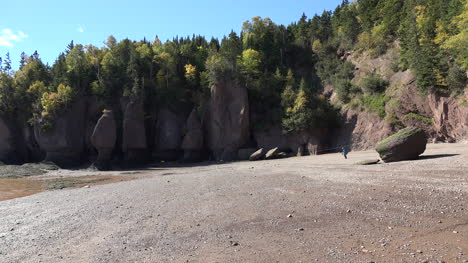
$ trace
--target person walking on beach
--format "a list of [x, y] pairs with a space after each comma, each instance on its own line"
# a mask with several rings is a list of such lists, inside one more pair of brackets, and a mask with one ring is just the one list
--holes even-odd
[[348, 150], [347, 150], [346, 146], [342, 146], [342, 153], [345, 159], [347, 159]]

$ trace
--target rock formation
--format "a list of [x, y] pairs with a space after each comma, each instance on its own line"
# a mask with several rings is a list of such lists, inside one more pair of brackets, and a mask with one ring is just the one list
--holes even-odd
[[262, 148], [258, 150], [251, 155], [249, 159], [251, 161], [257, 161], [263, 158], [264, 157], [266, 152], [264, 148]]
[[41, 121], [36, 122], [34, 129], [35, 137], [41, 149], [46, 152], [46, 156], [45, 161], [50, 161], [62, 167], [66, 167], [75, 166], [80, 164], [83, 156], [85, 134], [86, 102], [85, 98], [75, 101], [62, 115], [56, 117], [51, 128], [45, 129]]
[[183, 133], [184, 119], [180, 114], [177, 114], [170, 110], [163, 107], [158, 113], [156, 128], [155, 145], [155, 149], [153, 152], [153, 157], [155, 160], [174, 161], [180, 159], [182, 154], [181, 146]]
[[250, 138], [249, 117], [249, 108], [247, 90], [239, 85], [236, 81], [221, 81], [211, 88], [211, 96], [207, 113], [206, 132], [207, 145], [217, 160], [221, 159], [227, 161], [237, 158], [237, 150], [246, 144]]
[[254, 137], [258, 147], [263, 148], [270, 149], [278, 147], [280, 151], [291, 152], [295, 155], [301, 155], [306, 154], [315, 155], [320, 153], [320, 149], [326, 136], [326, 130], [322, 129], [312, 129], [296, 132], [284, 133], [281, 127], [269, 127], [265, 129], [254, 131]]
[[92, 145], [96, 148], [98, 152], [98, 156], [94, 166], [100, 170], [108, 170], [110, 167], [110, 161], [112, 156], [112, 152], [115, 146], [117, 137], [117, 129], [115, 120], [113, 112], [109, 110], [105, 110], [102, 116], [98, 121], [95, 127], [91, 137], [91, 141]]
[[277, 154], [280, 152], [278, 147], [277, 147], [275, 148], [274, 148], [268, 151], [265, 156], [265, 159], [269, 160], [270, 159], [275, 159]]
[[409, 127], [404, 129], [380, 142], [376, 145], [376, 150], [379, 154], [381, 158], [384, 162], [395, 162], [405, 160], [411, 160], [415, 159], [425, 151], [427, 142], [427, 137], [422, 129], [413, 127]]
[[15, 150], [15, 146], [13, 140], [13, 135], [10, 129], [7, 124], [2, 117], [1, 119], [0, 117], [0, 161], [5, 163], [9, 163], [10, 159], [12, 158], [11, 153]]
[[147, 145], [145, 125], [144, 118], [144, 112], [142, 103], [138, 101], [131, 101], [126, 105], [124, 113], [123, 127], [122, 146], [122, 150], [124, 154], [125, 160], [129, 165], [144, 163], [147, 159]]
[[189, 161], [196, 161], [202, 159], [202, 154], [204, 139], [203, 130], [202, 125], [198, 117], [196, 109], [194, 109], [187, 120], [186, 127], [186, 133], [183, 140], [182, 144], [182, 148], [184, 151], [184, 160]]

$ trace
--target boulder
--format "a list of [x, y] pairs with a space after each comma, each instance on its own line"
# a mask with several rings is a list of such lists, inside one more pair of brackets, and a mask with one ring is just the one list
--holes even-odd
[[97, 123], [91, 136], [91, 142], [93, 146], [97, 149], [98, 153], [98, 158], [94, 164], [97, 169], [102, 170], [108, 170], [110, 167], [110, 161], [112, 156], [112, 152], [114, 148], [116, 143], [117, 135], [116, 129], [117, 129], [115, 120], [113, 112], [109, 110], [105, 110], [103, 114]]
[[288, 158], [289, 156], [289, 154], [285, 152], [280, 152], [276, 155], [278, 159]]
[[202, 159], [202, 154], [204, 139], [202, 126], [196, 110], [194, 109], [189, 116], [186, 123], [186, 133], [183, 140], [182, 144], [182, 148], [184, 151], [184, 160], [189, 161], [194, 161]]
[[413, 127], [409, 127], [401, 130], [397, 133], [379, 142], [376, 147], [376, 150], [379, 154], [381, 158], [384, 162], [394, 162], [406, 160], [411, 160], [415, 159], [425, 151], [427, 142], [427, 138], [426, 135], [422, 129]]
[[264, 157], [266, 152], [265, 152], [264, 148], [262, 148], [258, 150], [251, 155], [249, 159], [251, 161], [257, 161], [263, 158]]
[[153, 154], [153, 158], [156, 160], [173, 161], [177, 160], [181, 158], [183, 153], [181, 147], [183, 135], [183, 130], [185, 118], [179, 114], [177, 114], [166, 108], [162, 108], [158, 113], [156, 128], [155, 147]]
[[237, 155], [237, 150], [249, 142], [250, 137], [249, 122], [249, 108], [247, 90], [239, 85], [237, 81], [233, 80], [220, 80], [211, 89], [211, 95], [208, 108], [206, 112], [206, 135], [207, 145], [216, 159], [220, 159], [221, 155], [225, 153], [224, 149], [235, 150]]
[[34, 134], [37, 142], [42, 150], [46, 152], [46, 156], [44, 161], [52, 162], [62, 167], [71, 167], [79, 165], [81, 163], [84, 150], [85, 126], [87, 107], [86, 99], [79, 99], [72, 104], [59, 116], [55, 117], [52, 127], [46, 129], [42, 120], [36, 121], [34, 128]]
[[377, 164], [381, 161], [379, 159], [375, 159], [373, 160], [366, 160], [355, 163], [355, 165], [362, 165], [366, 166], [367, 165], [372, 165]]
[[277, 157], [276, 155], [280, 152], [278, 147], [274, 148], [268, 151], [265, 156], [265, 159], [270, 160], [268, 159], [273, 159]]
[[257, 151], [255, 148], [243, 148], [238, 150], [238, 160], [249, 160], [251, 155]]
[[294, 132], [286, 133], [280, 126], [271, 126], [261, 130], [255, 130], [253, 134], [258, 147], [262, 148], [271, 149], [277, 147], [282, 151], [291, 152], [298, 156], [318, 154], [322, 143], [328, 135], [330, 133], [325, 129], [310, 129]]
[[145, 125], [144, 116], [144, 112], [142, 103], [138, 101], [131, 101], [126, 105], [124, 113], [123, 124], [123, 129], [122, 150], [124, 153], [125, 159], [128, 164], [138, 164], [146, 162], [146, 156], [147, 146]]

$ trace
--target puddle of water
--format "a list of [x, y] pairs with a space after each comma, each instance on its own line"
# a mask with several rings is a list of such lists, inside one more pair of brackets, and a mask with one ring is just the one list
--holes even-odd
[[0, 178], [0, 201], [2, 201], [31, 195], [48, 190], [58, 190], [68, 188], [77, 188], [85, 186], [92, 186], [126, 181], [134, 179], [136, 177], [126, 176], [82, 176], [78, 177], [71, 177], [49, 178], [27, 178], [23, 177], [17, 178]]
[[38, 193], [44, 190], [46, 185], [44, 182], [27, 178], [0, 178], [0, 201], [17, 198], [26, 196]]

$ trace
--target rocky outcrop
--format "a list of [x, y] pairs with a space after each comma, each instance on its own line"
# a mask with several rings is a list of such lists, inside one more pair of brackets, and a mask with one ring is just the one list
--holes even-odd
[[247, 90], [239, 85], [236, 81], [220, 81], [211, 88], [211, 96], [206, 118], [206, 135], [207, 145], [216, 159], [221, 159], [225, 160], [237, 157], [237, 150], [243, 146], [248, 142], [250, 137], [249, 120], [249, 108]]
[[254, 137], [258, 147], [263, 148], [270, 149], [278, 147], [280, 151], [291, 152], [295, 155], [309, 154], [311, 155], [320, 154], [321, 149], [323, 146], [323, 142], [326, 135], [326, 131], [321, 129], [313, 129], [297, 132], [286, 133], [279, 127], [269, 127], [266, 129], [254, 131]]
[[117, 129], [115, 120], [113, 112], [109, 110], [105, 110], [102, 116], [98, 121], [94, 129], [93, 133], [91, 137], [91, 142], [93, 146], [97, 149], [98, 153], [97, 159], [94, 164], [97, 169], [101, 170], [108, 170], [110, 167], [110, 161], [112, 156], [112, 152], [115, 146], [117, 137]]
[[142, 103], [138, 101], [131, 101], [126, 105], [124, 113], [123, 125], [122, 148], [124, 155], [127, 164], [138, 164], [143, 163], [147, 161], [147, 145], [145, 125], [144, 116], [144, 112]]
[[51, 128], [44, 129], [44, 125], [41, 120], [35, 123], [34, 131], [35, 137], [41, 149], [46, 152], [46, 156], [45, 161], [50, 161], [62, 167], [72, 167], [80, 164], [83, 156], [85, 135], [85, 123], [87, 107], [85, 98], [75, 101], [62, 115], [56, 117]]
[[13, 136], [12, 132], [8, 126], [6, 121], [2, 118], [0, 118], [0, 161], [6, 163], [10, 163], [11, 159], [15, 157], [11, 154], [15, 151], [15, 148]]
[[155, 160], [174, 161], [180, 159], [182, 156], [182, 152], [181, 145], [183, 137], [184, 117], [168, 109], [164, 108], [159, 111], [158, 114], [156, 127], [155, 148], [153, 152], [153, 157]]
[[389, 123], [379, 118], [376, 114], [365, 112], [360, 112], [348, 109], [342, 111], [342, 119], [341, 126], [335, 133], [331, 135], [331, 141], [333, 142], [331, 148], [339, 149], [343, 146], [347, 146], [354, 150], [361, 150], [374, 148], [377, 143], [392, 134], [393, 129]]
[[196, 161], [202, 159], [202, 154], [204, 142], [204, 138], [202, 125], [197, 113], [196, 109], [193, 109], [187, 120], [186, 125], [186, 132], [182, 144], [182, 148], [184, 151], [184, 161]]
[[[459, 99], [452, 97], [440, 97], [433, 95], [427, 96], [428, 104], [432, 112], [433, 120], [433, 127], [435, 135], [434, 137], [435, 141], [456, 142], [454, 141], [468, 140], [468, 106], [463, 106]], [[468, 98], [468, 94], [466, 94], [464, 98]]]
[[376, 147], [376, 150], [379, 154], [381, 158], [384, 162], [395, 162], [405, 160], [411, 160], [415, 159], [425, 151], [427, 142], [427, 137], [422, 129], [413, 127], [409, 127], [404, 129], [393, 135], [379, 142]]
[[[394, 67], [399, 55], [399, 43], [395, 42], [393, 46], [383, 56], [373, 57], [367, 54], [356, 53], [345, 58], [356, 66], [353, 82], [358, 86], [362, 79], [370, 73], [375, 73], [389, 81], [389, 87], [386, 92], [387, 101], [385, 109], [387, 121], [371, 116], [376, 114], [346, 110], [342, 112], [346, 119], [342, 134], [348, 135], [341, 137], [342, 144], [351, 143], [353, 149], [365, 149], [372, 148], [378, 138], [382, 139], [396, 128], [415, 126], [423, 129], [432, 142], [455, 142], [468, 140], [468, 107], [464, 106], [468, 100], [468, 90], [465, 89], [465, 95], [443, 97], [433, 94], [422, 94], [418, 88], [414, 74], [410, 70], [394, 72]], [[326, 87], [325, 92], [334, 104], [339, 104], [333, 91], [330, 87]], [[368, 127], [373, 127], [371, 133]], [[365, 138], [371, 138], [367, 142]]]

